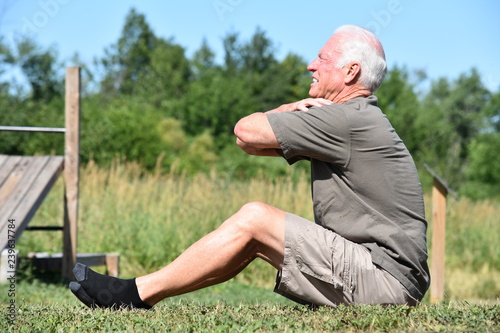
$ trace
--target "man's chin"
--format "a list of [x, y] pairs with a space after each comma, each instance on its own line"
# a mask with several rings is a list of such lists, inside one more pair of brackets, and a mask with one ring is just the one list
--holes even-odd
[[311, 98], [318, 98], [319, 94], [312, 88], [308, 91], [310, 92], [308, 93]]

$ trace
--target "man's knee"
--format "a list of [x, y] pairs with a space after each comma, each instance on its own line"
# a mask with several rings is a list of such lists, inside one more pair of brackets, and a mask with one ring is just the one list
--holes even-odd
[[248, 216], [253, 219], [261, 219], [268, 215], [270, 215], [269, 214], [273, 207], [264, 203], [255, 201], [253, 202], [249, 202], [242, 206], [239, 212], [240, 213], [244, 215]]
[[279, 219], [281, 211], [274, 207], [264, 203], [260, 202], [249, 202], [241, 207], [237, 214], [239, 218], [237, 219], [238, 225], [241, 229], [251, 234], [263, 231]]

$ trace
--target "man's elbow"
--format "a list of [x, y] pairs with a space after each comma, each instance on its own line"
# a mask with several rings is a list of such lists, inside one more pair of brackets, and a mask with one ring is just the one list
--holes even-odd
[[241, 147], [240, 143], [243, 144], [246, 142], [248, 142], [250, 138], [250, 131], [247, 130], [249, 129], [246, 129], [242, 121], [240, 121], [235, 125], [234, 129], [234, 133], [237, 138], [237, 145]]
[[241, 132], [241, 126], [239, 121], [234, 127], [234, 130], [233, 131], [236, 137], [239, 138], [239, 136]]

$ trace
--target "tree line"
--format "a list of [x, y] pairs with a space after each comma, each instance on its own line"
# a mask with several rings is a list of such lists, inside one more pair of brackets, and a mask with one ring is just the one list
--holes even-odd
[[[22, 38], [10, 45], [0, 38], [0, 125], [64, 127], [64, 68], [68, 63], [82, 67], [82, 99], [81, 160], [85, 163], [91, 160], [104, 166], [118, 158], [137, 161], [150, 170], [160, 168], [165, 171], [192, 174], [216, 169], [225, 176], [243, 178], [261, 175], [272, 178], [285, 175], [298, 177], [297, 171], [291, 172], [281, 159], [254, 158], [240, 152], [234, 143], [233, 126], [240, 118], [253, 112], [266, 111], [282, 104], [306, 98], [311, 78], [306, 61], [297, 54], [289, 53], [282, 59], [276, 59], [276, 47], [263, 30], [257, 29], [249, 40], [242, 41], [238, 33], [228, 33], [223, 39], [223, 60], [218, 63], [214, 52], [205, 40], [191, 57], [186, 56], [186, 50], [172, 38], [158, 37], [150, 27], [144, 15], [131, 8], [126, 18], [119, 39], [104, 50], [104, 54], [90, 64], [84, 63], [76, 55], [69, 61], [61, 61], [54, 47], [45, 48], [29, 38]], [[426, 162], [453, 188], [465, 195], [475, 198], [500, 197], [500, 91], [490, 91], [485, 87], [477, 70], [472, 68], [455, 79], [442, 78], [431, 81], [427, 90], [419, 88], [428, 81], [424, 71], [410, 71], [404, 67], [390, 68], [383, 84], [376, 94], [381, 108], [404, 141], [414, 158], [425, 186], [432, 180], [422, 167]], [[0, 154], [64, 153], [63, 139], [56, 134], [0, 132]], [[28, 84], [2, 79], [8, 71], [19, 71]], [[307, 165], [300, 165], [298, 170], [307, 170]]]

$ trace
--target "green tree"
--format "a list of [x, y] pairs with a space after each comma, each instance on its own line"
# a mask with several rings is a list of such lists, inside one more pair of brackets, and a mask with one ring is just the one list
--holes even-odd
[[426, 149], [419, 152], [420, 159], [433, 167], [453, 187], [458, 189], [463, 182], [469, 153], [468, 146], [473, 138], [480, 134], [481, 124], [485, 114], [485, 107], [491, 97], [490, 93], [484, 88], [477, 70], [473, 69], [468, 73], [460, 75], [458, 79], [450, 83], [447, 78], [442, 78], [432, 83], [431, 89], [422, 102], [422, 106], [418, 119], [418, 124], [423, 129], [421, 139], [422, 146]]
[[489, 133], [493, 132], [500, 133], [500, 89], [494, 94], [489, 94], [490, 98], [485, 102], [486, 105], [484, 109], [484, 114], [481, 130], [483, 132]]
[[137, 93], [146, 103], [151, 103], [158, 107], [160, 107], [182, 97], [186, 91], [190, 80], [191, 75], [190, 62], [185, 56], [185, 52], [184, 48], [170, 41], [162, 39], [157, 39], [156, 45], [151, 54], [150, 63], [145, 66], [145, 70], [140, 74], [139, 78], [135, 84]]
[[233, 135], [233, 127], [240, 118], [250, 113], [260, 111], [255, 107], [255, 103], [250, 91], [245, 81], [235, 77], [224, 77], [222, 73], [218, 72], [195, 81], [191, 83], [183, 99], [179, 101], [177, 109], [181, 111], [178, 117], [184, 122], [184, 126], [187, 132], [191, 135], [197, 135], [208, 129], [212, 135], [222, 140], [217, 142], [217, 146], [222, 146], [226, 144], [228, 137]]
[[257, 29], [250, 41], [244, 44], [241, 48], [241, 61], [242, 69], [248, 73], [257, 74], [262, 74], [271, 69], [276, 62], [275, 54], [276, 50], [271, 40], [266, 35], [264, 31], [259, 28]]
[[[14, 83], [10, 84], [0, 84], [1, 103], [0, 123], [5, 125], [64, 127], [63, 78], [61, 74], [62, 64], [58, 62], [56, 49], [52, 47], [45, 49], [29, 38], [22, 38], [16, 41], [12, 50], [6, 45], [0, 45], [1, 71], [5, 68], [19, 70], [26, 80], [27, 87]], [[2, 132], [0, 142], [1, 153], [12, 154], [56, 153], [62, 154], [64, 141], [62, 136], [55, 134], [7, 132]]]
[[460, 139], [461, 158], [467, 158], [467, 146], [470, 142], [479, 132], [481, 126], [482, 120], [485, 115], [485, 107], [491, 98], [491, 94], [484, 86], [481, 81], [481, 78], [477, 70], [473, 68], [469, 73], [461, 74], [454, 84], [454, 88], [444, 106], [448, 109], [447, 120], [452, 123], [455, 130], [458, 134]]
[[274, 58], [275, 48], [271, 40], [265, 36], [263, 31], [258, 28], [253, 37], [247, 42], [239, 42], [237, 33], [228, 34], [223, 41], [225, 52], [224, 64], [218, 67], [214, 61], [214, 54], [205, 41], [195, 54], [192, 61], [193, 70], [194, 74], [186, 93], [176, 108], [183, 111], [176, 115], [170, 114], [183, 121], [187, 132], [191, 135], [197, 135], [208, 129], [216, 138], [216, 146], [221, 147], [227, 144], [233, 144], [233, 127], [240, 118], [254, 112], [265, 111], [287, 102], [308, 96], [306, 90], [308, 85], [305, 80], [309, 80], [305, 62], [299, 57], [290, 53], [281, 63]]
[[101, 86], [101, 93], [117, 95], [122, 94], [137, 96], [147, 103], [151, 103], [158, 107], [169, 101], [180, 97], [185, 91], [191, 74], [189, 61], [185, 56], [185, 50], [171, 39], [167, 40], [156, 36], [148, 24], [144, 15], [139, 13], [134, 8], [127, 15], [119, 40], [105, 51], [105, 57], [100, 60], [100, 65], [104, 71]]
[[[14, 62], [14, 57], [10, 48], [4, 41], [3, 37], [0, 35], [0, 79], [12, 65]], [[10, 85], [8, 81], [0, 80], [0, 95], [5, 96], [9, 94]]]
[[93, 96], [85, 99], [82, 103], [83, 112], [82, 116], [81, 141], [81, 154], [84, 162], [92, 159], [101, 164], [109, 163], [118, 156], [131, 160], [137, 161], [149, 168], [154, 168], [157, 160], [163, 150], [161, 133], [159, 131], [159, 125], [163, 118], [158, 110], [150, 106], [145, 105], [136, 98], [129, 96], [123, 96], [108, 102], [103, 102], [101, 96]]
[[224, 57], [224, 69], [226, 74], [230, 76], [234, 76], [238, 72], [240, 71], [242, 65], [241, 52], [241, 47], [238, 40], [238, 33], [230, 33], [223, 39]]
[[452, 124], [447, 120], [446, 115], [447, 109], [442, 107], [451, 92], [450, 84], [446, 78], [441, 78], [431, 84], [431, 90], [425, 97], [423, 101], [417, 122], [417, 126], [420, 128], [419, 135], [419, 142], [423, 148], [417, 152], [419, 160], [430, 165], [443, 177], [448, 176], [455, 171], [450, 169], [458, 164], [457, 144], [459, 139], [457, 134], [454, 130]]
[[99, 61], [104, 70], [104, 77], [101, 83], [101, 88], [103, 93], [125, 93], [129, 94], [135, 92], [137, 82], [151, 61], [151, 54], [157, 43], [157, 39], [147, 22], [144, 15], [138, 13], [135, 9], [131, 9], [125, 20], [125, 24], [118, 42], [105, 50], [105, 57]]
[[[9, 72], [15, 63], [13, 53], [10, 47], [4, 42], [3, 38], [0, 37], [0, 120], [0, 125], [25, 125], [27, 122], [27, 115], [21, 107], [20, 100], [10, 91], [15, 89], [10, 82], [5, 79], [3, 75]], [[6, 132], [0, 131], [0, 154], [21, 154], [23, 142], [27, 139], [27, 135], [19, 135], [18, 133]]]
[[468, 196], [477, 199], [482, 199], [492, 197], [500, 198], [500, 156], [499, 152], [500, 142], [500, 132], [495, 132], [491, 133], [486, 133], [479, 135], [473, 139], [469, 145], [469, 158], [466, 173], [467, 181], [462, 192]]
[[57, 54], [54, 48], [50, 48], [44, 51], [34, 40], [27, 38], [23, 38], [18, 41], [16, 46], [17, 52], [14, 57], [13, 61], [17, 64], [26, 78], [31, 88], [30, 97], [33, 101], [47, 102], [56, 96], [60, 96], [63, 88], [62, 77], [60, 70], [63, 66], [57, 63]]
[[[500, 198], [500, 161], [500, 156], [498, 147], [500, 147], [500, 91], [495, 94], [491, 94], [489, 99], [484, 102], [485, 106], [483, 109], [483, 121], [479, 133], [470, 142], [468, 146], [468, 161], [466, 171], [466, 183], [462, 192], [471, 197], [477, 199], [492, 197]], [[478, 99], [482, 99], [485, 95], [481, 94]]]
[[215, 55], [214, 51], [210, 47], [205, 39], [203, 39], [201, 47], [196, 51], [191, 61], [193, 74], [193, 79], [201, 79], [207, 76], [213, 75], [215, 70], [220, 70], [220, 68], [216, 65], [215, 60]]
[[311, 73], [307, 69], [307, 64], [303, 58], [293, 53], [289, 53], [278, 65], [279, 69], [279, 76], [284, 83], [282, 84], [275, 83], [270, 89], [277, 89], [277, 87], [283, 87], [284, 91], [283, 94], [286, 100], [282, 103], [295, 101], [309, 97], [308, 93], [312, 79]]

